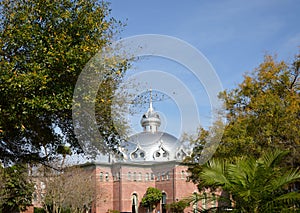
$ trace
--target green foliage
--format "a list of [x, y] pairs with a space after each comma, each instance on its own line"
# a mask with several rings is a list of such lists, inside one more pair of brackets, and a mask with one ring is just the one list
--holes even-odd
[[[74, 134], [72, 119], [72, 101], [74, 88], [78, 77], [87, 61], [100, 50], [107, 46], [122, 24], [110, 17], [109, 5], [103, 1], [91, 0], [59, 0], [55, 1], [45, 0], [34, 0], [30, 1], [16, 0], [2, 0], [0, 4], [0, 83], [1, 98], [0, 103], [0, 144], [1, 160], [8, 162], [39, 160], [47, 159], [58, 150], [57, 148], [68, 143], [80, 152], [80, 148]], [[120, 61], [111, 70], [110, 81], [120, 79], [127, 63], [126, 61]], [[100, 107], [107, 109], [112, 103], [108, 101], [103, 101]], [[103, 116], [108, 118], [110, 111], [102, 110]], [[109, 85], [104, 85], [110, 91], [116, 88]], [[116, 144], [110, 144], [113, 148]], [[108, 125], [101, 123], [104, 127]], [[101, 91], [106, 91], [103, 87]]]
[[117, 210], [108, 210], [108, 213], [121, 213]]
[[272, 56], [266, 56], [264, 62], [251, 74], [245, 75], [244, 80], [237, 88], [221, 93], [220, 97], [224, 100], [227, 111], [227, 125], [224, 132], [221, 146], [216, 154], [221, 157], [240, 156], [251, 154], [257, 157], [267, 148], [276, 148], [292, 151], [288, 163], [296, 165], [300, 163], [298, 154], [300, 145], [300, 128], [300, 98], [299, 71], [300, 55], [298, 55], [290, 66], [284, 62], [277, 62]]
[[[299, 75], [300, 54], [295, 59], [293, 63], [289, 65], [284, 62], [277, 62], [272, 56], [266, 56], [264, 62], [260, 64], [256, 70], [244, 77], [244, 81], [235, 88], [231, 90], [222, 92], [219, 97], [224, 101], [226, 110], [226, 117], [224, 133], [222, 139], [214, 156], [223, 159], [231, 161], [238, 157], [246, 156], [250, 155], [256, 158], [269, 149], [291, 150], [290, 154], [282, 163], [288, 166], [296, 167], [300, 165], [300, 159], [298, 154], [300, 150], [300, 142], [299, 138], [300, 132], [300, 108]], [[201, 170], [199, 163], [200, 156], [204, 145], [207, 141], [208, 136], [212, 135], [223, 126], [216, 122], [209, 130], [200, 129], [198, 138], [192, 141], [195, 146], [192, 156], [186, 159], [186, 163], [189, 167], [191, 174], [191, 180], [198, 182], [198, 175]]]
[[[285, 211], [294, 212], [299, 211], [299, 206], [300, 196], [299, 192], [287, 190], [290, 184], [300, 180], [300, 173], [298, 169], [286, 169], [280, 166], [283, 158], [287, 156], [288, 152], [276, 150], [274, 151], [265, 152], [260, 158], [256, 159], [252, 157], [246, 157], [236, 158], [232, 163], [228, 161], [219, 159], [213, 159], [203, 166], [201, 171], [198, 175], [200, 180], [199, 184], [200, 188], [205, 187], [221, 187], [224, 191], [229, 192], [232, 196], [233, 208], [239, 212], [278, 212]], [[231, 207], [222, 205], [220, 208]]]
[[42, 208], [34, 207], [34, 213], [46, 213], [46, 211]]
[[158, 189], [153, 187], [148, 187], [148, 188], [144, 196], [141, 201], [141, 205], [145, 207], [149, 207], [151, 208], [161, 200], [163, 195], [162, 196], [162, 192]]
[[27, 206], [31, 205], [32, 200], [32, 196], [34, 189], [33, 185], [30, 181], [28, 176], [26, 166], [18, 164], [10, 167], [2, 168], [0, 165], [0, 181], [1, 179], [0, 188], [0, 212], [8, 212], [21, 211], [25, 210]]
[[181, 213], [185, 211], [183, 210], [189, 206], [189, 203], [188, 202], [184, 200], [179, 200], [181, 201], [174, 202], [170, 204], [167, 205], [167, 207], [171, 212], [176, 213]]

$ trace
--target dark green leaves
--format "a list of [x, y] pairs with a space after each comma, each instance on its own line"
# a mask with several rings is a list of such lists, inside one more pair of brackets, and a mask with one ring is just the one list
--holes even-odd
[[[67, 143], [74, 149], [81, 150], [73, 132], [72, 120], [72, 101], [74, 88], [78, 77], [87, 61], [100, 50], [109, 44], [113, 36], [118, 30], [121, 24], [110, 17], [110, 10], [107, 3], [94, 0], [83, 1], [79, 0], [60, 0], [56, 1], [42, 0], [27, 1], [17, 0], [5, 0], [0, 3], [1, 20], [0, 25], [0, 90], [1, 94], [0, 101], [0, 145], [1, 159], [6, 162], [15, 161], [46, 160], [56, 153], [57, 148]], [[107, 107], [111, 103], [105, 103], [100, 106]], [[123, 72], [123, 66], [118, 67]], [[117, 72], [112, 69], [112, 73]]]

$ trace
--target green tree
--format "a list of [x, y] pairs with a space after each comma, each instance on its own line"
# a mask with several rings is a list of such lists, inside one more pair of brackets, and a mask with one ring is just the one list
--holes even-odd
[[227, 125], [225, 129], [221, 144], [216, 154], [221, 157], [238, 156], [242, 156], [246, 154], [252, 154], [258, 157], [264, 149], [271, 148], [277, 148], [291, 151], [289, 160], [289, 164], [300, 164], [298, 153], [299, 149], [300, 141], [299, 137], [300, 133], [300, 92], [299, 75], [300, 55], [298, 55], [293, 63], [290, 65], [282, 61], [278, 63], [272, 56], [266, 56], [264, 61], [255, 71], [248, 75], [245, 75], [244, 80], [237, 88], [227, 91], [222, 92], [220, 96], [224, 101], [227, 112]]
[[[214, 156], [223, 159], [227, 159], [250, 155], [258, 157], [267, 149], [272, 149], [291, 150], [290, 154], [283, 163], [289, 166], [299, 167], [300, 159], [298, 153], [300, 148], [299, 143], [300, 127], [300, 108], [299, 75], [300, 55], [298, 55], [290, 65], [282, 61], [278, 63], [272, 56], [266, 56], [264, 62], [250, 74], [244, 76], [244, 81], [235, 88], [231, 90], [227, 90], [221, 93], [220, 97], [224, 102], [226, 111], [224, 133], [222, 139]], [[198, 174], [201, 169], [199, 164], [202, 153], [202, 150], [210, 135], [224, 127], [217, 122], [208, 130], [200, 128], [196, 139], [191, 140], [194, 145], [194, 150], [192, 156], [187, 158], [186, 162], [192, 175], [190, 180], [198, 181]]]
[[171, 212], [176, 213], [181, 213], [185, 211], [183, 210], [189, 206], [189, 203], [188, 202], [184, 200], [179, 200], [181, 201], [174, 202], [170, 204], [169, 203], [167, 207]]
[[31, 205], [32, 201], [32, 196], [34, 189], [33, 185], [29, 179], [26, 166], [17, 164], [13, 166], [4, 168], [1, 165], [0, 170], [0, 178], [1, 182], [0, 187], [0, 212], [11, 212], [22, 211], [26, 210], [27, 206]]
[[[80, 0], [34, 0], [30, 1], [16, 0], [2, 0], [0, 4], [0, 86], [1, 95], [0, 100], [0, 146], [1, 158], [4, 162], [17, 161], [44, 160], [56, 152], [58, 147], [69, 143], [72, 148], [79, 148], [74, 132], [72, 121], [72, 100], [74, 88], [78, 77], [84, 66], [90, 58], [109, 44], [122, 25], [123, 24], [110, 17], [110, 11], [109, 4], [103, 1], [91, 0], [84, 1]], [[127, 60], [121, 60], [114, 63], [114, 66], [110, 67], [110, 75], [104, 81], [118, 81], [122, 76], [127, 64]], [[111, 91], [115, 89], [117, 83], [100, 85], [101, 91]], [[98, 108], [108, 109], [111, 104], [107, 98], [99, 104]], [[105, 121], [109, 121], [110, 110], [102, 110]], [[106, 127], [112, 124], [99, 123]], [[115, 144], [106, 143], [114, 148]], [[112, 91], [110, 95], [102, 94], [102, 96], [111, 96]], [[107, 135], [105, 139], [109, 140]]]
[[157, 203], [162, 199], [162, 193], [159, 189], [152, 187], [148, 187], [146, 192], [144, 196], [141, 201], [141, 205], [145, 207], [147, 207], [151, 210], [156, 208]]
[[209, 187], [213, 188], [220, 187], [225, 191], [231, 194], [231, 199], [227, 201], [228, 206], [224, 205], [226, 202], [219, 206], [220, 209], [233, 208], [237, 212], [291, 212], [298, 212], [299, 210], [300, 193], [296, 191], [290, 191], [288, 186], [292, 183], [300, 180], [300, 174], [299, 169], [286, 169], [279, 165], [289, 152], [285, 151], [276, 150], [265, 152], [260, 158], [256, 159], [252, 156], [236, 158], [232, 163], [223, 159], [213, 159], [203, 166], [201, 172], [198, 174], [199, 178], [199, 187]]

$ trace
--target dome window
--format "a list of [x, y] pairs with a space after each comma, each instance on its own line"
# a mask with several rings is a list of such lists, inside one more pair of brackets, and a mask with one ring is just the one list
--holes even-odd
[[180, 149], [176, 154], [176, 158], [179, 160], [183, 160], [187, 155], [184, 150], [183, 152], [183, 149]]
[[160, 145], [160, 149], [155, 152], [153, 157], [154, 157], [155, 160], [168, 160], [169, 158], [169, 152], [166, 151], [162, 146], [163, 145]]
[[164, 152], [163, 153], [163, 157], [168, 157], [168, 153], [166, 151]]
[[141, 158], [144, 158], [145, 157], [145, 153], [143, 152], [141, 152], [140, 155]]
[[135, 151], [132, 152], [131, 155], [130, 154], [132, 160], [145, 160], [145, 152], [142, 150], [141, 149], [139, 145], [137, 145], [137, 149], [136, 147]]
[[133, 159], [137, 158], [138, 157], [137, 153], [132, 153], [131, 156]]

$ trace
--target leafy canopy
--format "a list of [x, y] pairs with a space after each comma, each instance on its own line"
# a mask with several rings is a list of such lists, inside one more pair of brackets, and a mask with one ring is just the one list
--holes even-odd
[[26, 207], [32, 204], [32, 196], [34, 189], [33, 185], [30, 180], [28, 176], [27, 168], [23, 165], [18, 164], [13, 166], [4, 168], [0, 165], [0, 212], [9, 212], [22, 211], [26, 210]]
[[176, 213], [181, 213], [185, 211], [183, 210], [189, 206], [189, 203], [187, 201], [183, 200], [178, 200], [180, 201], [170, 203], [170, 205], [169, 203], [167, 207], [171, 212]]
[[[299, 75], [300, 55], [295, 58], [293, 63], [289, 65], [283, 61], [277, 62], [272, 56], [266, 56], [264, 62], [255, 70], [244, 77], [244, 81], [235, 88], [221, 93], [220, 98], [225, 102], [226, 116], [224, 134], [216, 152], [214, 156], [223, 159], [227, 159], [249, 155], [258, 157], [266, 150], [270, 148], [273, 149], [292, 150], [290, 154], [286, 159], [285, 164], [295, 166], [299, 165], [300, 161], [298, 153], [300, 146], [299, 136], [300, 134], [300, 108]], [[224, 126], [217, 122], [208, 130], [200, 128], [198, 132], [198, 138], [191, 140], [195, 146], [192, 156], [186, 159], [192, 174], [192, 180], [197, 180], [197, 175], [200, 168], [198, 165], [202, 150], [209, 136]]]
[[292, 150], [291, 154], [290, 163], [299, 164], [298, 154], [300, 142], [299, 138], [300, 132], [300, 92], [299, 75], [300, 55], [298, 55], [290, 66], [283, 61], [277, 62], [272, 56], [266, 56], [265, 59], [254, 72], [244, 77], [244, 81], [236, 88], [228, 91], [224, 91], [220, 96], [224, 100], [227, 111], [227, 125], [224, 132], [222, 143], [217, 153], [220, 156], [226, 157], [231, 156], [241, 156], [247, 154], [252, 154], [257, 157], [261, 152], [267, 148], [277, 148], [287, 150]]
[[[80, 148], [74, 134], [72, 120], [72, 103], [73, 91], [78, 77], [84, 66], [90, 58], [103, 48], [108, 45], [122, 24], [110, 17], [110, 5], [102, 1], [92, 0], [34, 0], [30, 1], [16, 0], [2, 0], [0, 4], [0, 89], [1, 93], [0, 104], [0, 144], [1, 160], [5, 162], [40, 160], [46, 160], [56, 153], [57, 149], [67, 143], [80, 152]], [[102, 109], [102, 114], [107, 122], [110, 114], [109, 107], [112, 103], [108, 101], [117, 84], [106, 84], [100, 85], [101, 91], [111, 91], [107, 94], [98, 95], [107, 97], [98, 107]], [[119, 60], [110, 71], [109, 81], [113, 81], [120, 79], [128, 61]], [[104, 127], [110, 124], [101, 123]]]
[[148, 188], [144, 196], [141, 201], [142, 206], [149, 207], [151, 208], [161, 200], [163, 195], [162, 196], [162, 192], [158, 189], [153, 187], [148, 187]]

